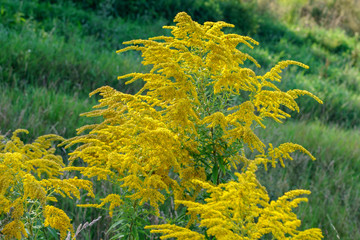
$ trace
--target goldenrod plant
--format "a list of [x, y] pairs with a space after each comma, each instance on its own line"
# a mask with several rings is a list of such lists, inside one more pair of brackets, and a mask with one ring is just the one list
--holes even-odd
[[[173, 35], [126, 42], [129, 46], [119, 51], [137, 50], [141, 52], [144, 59], [143, 64], [152, 67], [149, 73], [130, 73], [118, 79], [128, 79], [127, 84], [142, 80], [144, 87], [134, 95], [123, 93], [107, 86], [95, 90], [89, 95], [100, 94], [101, 98], [93, 111], [83, 114], [88, 117], [102, 117], [102, 123], [82, 126], [78, 131], [79, 136], [66, 140], [56, 135], [43, 135], [30, 144], [23, 143], [17, 134], [28, 131], [20, 129], [15, 131], [10, 139], [4, 136], [0, 138], [0, 235], [6, 239], [38, 238], [47, 226], [59, 231], [60, 239], [75, 239], [84, 228], [81, 224], [74, 232], [71, 220], [65, 212], [56, 206], [57, 196], [80, 199], [80, 189], [87, 190], [89, 197], [94, 197], [91, 180], [106, 181], [112, 184], [114, 191], [105, 196], [100, 196], [100, 202], [78, 204], [79, 207], [107, 208], [115, 223], [107, 230], [116, 232], [113, 238], [141, 239], [150, 235], [149, 231], [162, 239], [259, 239], [270, 236], [275, 239], [323, 239], [321, 229], [300, 230], [301, 222], [293, 211], [301, 202], [306, 202], [310, 191], [301, 189], [289, 191], [276, 199], [271, 198], [256, 176], [257, 168], [279, 165], [285, 168], [285, 159], [293, 160], [289, 153], [300, 151], [315, 159], [306, 149], [296, 143], [283, 143], [276, 147], [264, 144], [254, 131], [258, 127], [266, 128], [265, 119], [270, 118], [280, 123], [290, 116], [289, 111], [300, 111], [295, 99], [306, 94], [322, 104], [322, 101], [310, 92], [298, 89], [282, 91], [275, 84], [281, 81], [280, 71], [292, 64], [307, 68], [305, 64], [289, 60], [280, 62], [263, 76], [246, 66], [260, 67], [256, 60], [244, 51], [246, 47], [250, 49], [259, 44], [252, 38], [224, 32], [222, 28], [235, 26], [224, 22], [206, 22], [202, 25], [193, 21], [189, 15], [181, 11], [175, 18], [176, 26], [166, 26]], [[68, 148], [77, 146], [70, 154], [68, 167], [60, 155], [55, 154], [54, 141], [59, 141]], [[65, 171], [79, 171], [84, 179], [65, 177]], [[248, 150], [254, 152], [254, 158], [250, 159], [246, 154]], [[85, 226], [94, 224], [98, 219]]]
[[60, 235], [60, 239], [65, 239], [68, 234], [74, 234], [73, 227], [70, 219], [64, 211], [50, 204], [57, 201], [56, 194], [73, 199], [73, 197], [80, 199], [80, 189], [86, 190], [90, 196], [94, 197], [92, 190], [92, 182], [75, 177], [73, 178], [62, 178], [64, 167], [63, 158], [59, 155], [55, 154], [54, 142], [63, 141], [64, 139], [56, 135], [45, 135], [38, 138], [32, 143], [26, 144], [17, 136], [21, 133], [28, 133], [27, 130], [20, 129], [13, 132], [12, 137], [8, 139], [4, 136], [0, 136], [0, 239], [11, 239], [38, 239], [40, 235], [44, 236], [43, 232], [45, 227], [49, 226], [59, 231]]
[[[143, 40], [134, 40], [123, 43], [130, 45], [117, 53], [132, 50], [140, 51], [144, 59], [142, 63], [151, 67], [149, 73], [130, 73], [118, 79], [128, 79], [127, 84], [141, 80], [145, 82], [143, 88], [134, 95], [123, 93], [108, 86], [101, 87], [89, 95], [100, 94], [101, 98], [94, 110], [83, 115], [89, 117], [103, 117], [102, 123], [84, 126], [78, 130], [78, 136], [66, 141], [67, 147], [78, 146], [70, 155], [70, 165], [66, 170], [76, 170], [88, 178], [96, 177], [100, 181], [109, 181], [120, 189], [103, 198], [100, 203], [79, 205], [85, 207], [103, 207], [108, 203], [110, 216], [121, 218], [120, 211], [133, 211], [135, 216], [140, 213], [149, 220], [143, 224], [154, 233], [162, 233], [161, 239], [174, 238], [183, 239], [258, 239], [270, 235], [275, 239], [319, 239], [323, 237], [320, 229], [299, 230], [301, 222], [292, 211], [301, 202], [308, 200], [301, 195], [310, 194], [307, 190], [292, 190], [275, 200], [270, 198], [266, 190], [256, 178], [258, 166], [275, 167], [278, 163], [284, 167], [286, 158], [292, 160], [290, 153], [298, 150], [315, 159], [304, 147], [293, 143], [284, 143], [277, 147], [265, 145], [253, 130], [257, 127], [265, 128], [265, 119], [270, 118], [280, 123], [290, 116], [289, 111], [300, 111], [295, 100], [300, 96], [307, 95], [322, 103], [314, 94], [304, 90], [281, 91], [275, 84], [281, 81], [280, 71], [292, 64], [308, 69], [305, 64], [289, 60], [280, 62], [264, 75], [259, 75], [247, 66], [261, 67], [255, 59], [245, 52], [246, 46], [250, 49], [259, 44], [252, 38], [231, 33], [226, 34], [222, 29], [234, 25], [223, 22], [206, 22], [202, 25], [194, 21], [183, 11], [175, 17], [176, 26], [164, 26], [171, 30], [172, 36], [161, 36]], [[128, 217], [125, 224], [128, 239], [136, 238], [136, 218]], [[162, 206], [174, 202], [174, 214], [166, 216]], [[254, 159], [247, 159], [246, 148], [258, 154]], [[187, 217], [179, 218], [177, 212], [187, 208]], [[78, 159], [84, 162], [84, 167], [74, 164]]]

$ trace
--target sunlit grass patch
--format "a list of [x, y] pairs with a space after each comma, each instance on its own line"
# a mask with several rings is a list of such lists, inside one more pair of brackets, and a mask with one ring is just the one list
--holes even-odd
[[269, 169], [268, 173], [262, 172], [261, 181], [269, 188], [270, 194], [276, 197], [288, 189], [301, 188], [312, 190], [312, 193], [309, 197], [309, 204], [301, 205], [297, 212], [303, 221], [304, 226], [312, 226], [316, 223], [323, 231], [325, 238], [332, 239], [337, 239], [337, 235], [342, 239], [356, 239], [360, 238], [358, 230], [360, 226], [359, 221], [358, 209], [360, 208], [360, 177], [358, 173], [360, 172], [360, 150], [358, 146], [360, 139], [359, 128], [351, 130], [344, 129], [334, 126], [328, 125], [318, 122], [310, 122], [304, 121], [300, 122], [290, 121], [281, 125], [277, 124], [269, 125], [268, 131], [261, 131], [260, 136], [266, 137], [266, 141], [273, 142], [274, 144], [286, 141], [291, 141], [302, 145], [310, 151], [316, 156], [317, 160], [313, 162], [307, 157], [300, 155], [294, 155], [294, 161], [287, 161], [285, 169]]

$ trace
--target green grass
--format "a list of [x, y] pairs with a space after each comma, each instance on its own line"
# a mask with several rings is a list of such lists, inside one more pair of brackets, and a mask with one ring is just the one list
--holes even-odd
[[314, 163], [308, 156], [299, 153], [293, 154], [294, 160], [285, 162], [286, 167], [283, 169], [279, 166], [273, 170], [271, 166], [267, 172], [264, 169], [260, 171], [261, 181], [269, 190], [270, 195], [276, 198], [280, 196], [285, 192], [294, 189], [309, 189], [312, 193], [309, 197], [309, 204], [302, 204], [296, 212], [303, 222], [303, 228], [305, 229], [317, 226], [321, 228], [326, 239], [338, 239], [337, 234], [342, 239], [359, 239], [360, 235], [359, 231], [360, 225], [359, 208], [360, 210], [360, 150], [357, 145], [360, 141], [359, 128], [355, 131], [343, 129], [335, 126], [325, 125], [317, 121], [313, 122], [302, 121], [302, 122], [290, 121], [280, 125], [272, 123], [268, 126], [266, 130], [259, 130], [259, 134], [267, 143], [270, 142], [277, 146], [284, 142], [292, 142], [300, 144], [310, 151], [317, 159]]
[[123, 42], [133, 39], [161, 35], [166, 32], [160, 27], [172, 21], [159, 18], [155, 20], [147, 21], [144, 19], [137, 19], [129, 20], [117, 17], [116, 18], [109, 16], [105, 12], [100, 9], [97, 11], [81, 8], [70, 1], [57, 1], [54, 3], [49, 3], [52, 1], [40, 0], [31, 1], [27, 0], [0, 0], [0, 10], [1, 17], [0, 22], [4, 25], [18, 30], [25, 25], [29, 25], [38, 30], [43, 30], [44, 32], [56, 34], [63, 37], [67, 41], [77, 35], [87, 41], [87, 36], [93, 39], [92, 43], [97, 48], [105, 49], [113, 51], [121, 47]]
[[[263, 35], [255, 36], [256, 40], [260, 41], [260, 46], [256, 47], [253, 55], [260, 63], [265, 68], [259, 72], [263, 72], [273, 66], [279, 61], [289, 59], [303, 62], [311, 67], [307, 70], [296, 67], [292, 67], [285, 69], [282, 75], [284, 80], [280, 85], [281, 90], [294, 89], [296, 88], [308, 90], [314, 93], [324, 101], [324, 105], [320, 105], [316, 102], [309, 98], [300, 98], [298, 102], [301, 107], [301, 114], [295, 114], [294, 117], [300, 119], [320, 119], [325, 123], [334, 123], [346, 128], [352, 128], [360, 125], [360, 96], [359, 92], [360, 88], [360, 78], [359, 63], [360, 46], [358, 43], [358, 37], [349, 37], [343, 31], [337, 30], [331, 30], [325, 31], [319, 28], [309, 29], [297, 29], [294, 27], [285, 29], [280, 28], [283, 35], [275, 39], [268, 39], [269, 41], [257, 39]], [[327, 39], [332, 39], [335, 43], [329, 47]]]
[[117, 76], [132, 71], [142, 71], [143, 69], [140, 64], [140, 56], [135, 53], [127, 53], [120, 55], [106, 49], [97, 48], [97, 45], [89, 39], [84, 39], [76, 35], [67, 41], [62, 37], [47, 32], [24, 28], [19, 31], [8, 30], [4, 27], [0, 27], [0, 43], [3, 47], [3, 53], [0, 58], [0, 62], [2, 70], [0, 75], [1, 83], [7, 85], [12, 88], [17, 88], [24, 89], [28, 86], [44, 87], [74, 94], [86, 95], [97, 88], [104, 85], [110, 85], [125, 92], [132, 92], [132, 89], [126, 88], [122, 82], [117, 80]]
[[[71, 21], [80, 16], [84, 16], [86, 12], [69, 6], [62, 12], [62, 5], [46, 5], [53, 13], [54, 26], [51, 30], [47, 26], [51, 20], [49, 15], [41, 15], [43, 6], [32, 2], [8, 1], [1, 1], [0, 6], [3, 10], [2, 24], [0, 24], [0, 43], [2, 50], [0, 57], [0, 86], [1, 90], [0, 99], [0, 130], [2, 134], [18, 128], [25, 128], [30, 131], [28, 138], [33, 139], [40, 135], [47, 133], [56, 133], [68, 138], [75, 135], [75, 129], [92, 121], [84, 118], [80, 118], [79, 114], [88, 111], [96, 102], [96, 97], [89, 101], [87, 94], [101, 86], [108, 85], [124, 92], [133, 93], [138, 90], [142, 84], [134, 84], [130, 87], [126, 86], [123, 81], [117, 80], [117, 76], [132, 72], [141, 72], [148, 69], [140, 64], [141, 60], [140, 55], [135, 52], [116, 54], [116, 48], [109, 49], [98, 41], [95, 36], [84, 33], [74, 22], [66, 26], [67, 18]], [[100, 18], [104, 25], [108, 23], [112, 26], [118, 23], [117, 32], [120, 44], [122, 40], [128, 40], [132, 37], [145, 32], [146, 27], [142, 28], [138, 23], [127, 23], [120, 19], [111, 21]], [[34, 17], [29, 17], [21, 12], [22, 10], [37, 15]], [[38, 22], [33, 18], [43, 16], [43, 22]], [[68, 35], [61, 34], [65, 31], [72, 33]], [[98, 20], [94, 14], [92, 21]], [[21, 19], [17, 20], [19, 14]], [[114, 42], [116, 37], [112, 36]], [[61, 22], [63, 17], [65, 22]]]
[[91, 110], [92, 106], [96, 104], [95, 99], [84, 98], [76, 95], [70, 95], [58, 93], [52, 90], [44, 88], [35, 88], [30, 86], [24, 90], [20, 90], [16, 88], [0, 88], [0, 123], [1, 135], [9, 131], [13, 131], [20, 127], [29, 130], [29, 138], [46, 134], [57, 134], [67, 138], [76, 135], [76, 128], [92, 123], [93, 119], [89, 119], [79, 116], [80, 113], [86, 112]]

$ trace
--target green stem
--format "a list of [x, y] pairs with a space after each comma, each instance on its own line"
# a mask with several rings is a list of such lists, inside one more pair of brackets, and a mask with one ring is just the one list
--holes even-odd
[[[131, 223], [130, 222], [130, 227], [129, 231], [130, 233], [128, 237], [129, 240], [133, 239], [132, 238], [132, 230], [136, 219], [136, 215], [137, 201], [134, 201], [133, 207], [134, 211], [134, 213], [135, 217], [133, 217]], [[135, 240], [135, 237], [134, 238]]]
[[217, 177], [216, 182], [213, 183], [217, 185], [218, 185], [220, 180], [220, 167], [216, 165], [218, 165], [217, 156], [216, 146], [216, 142], [214, 138], [214, 129], [212, 126], [210, 130], [211, 136], [212, 141], [213, 149], [212, 153], [214, 162], [213, 170], [214, 172], [214, 168], [218, 167], [217, 168]]
[[45, 229], [44, 225], [41, 229], [45, 236], [45, 239], [49, 239], [46, 232], [47, 232]]

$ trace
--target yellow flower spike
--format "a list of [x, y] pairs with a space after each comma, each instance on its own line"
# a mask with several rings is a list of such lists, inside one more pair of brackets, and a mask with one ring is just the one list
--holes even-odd
[[81, 207], [89, 207], [102, 208], [105, 204], [110, 203], [109, 209], [109, 213], [110, 217], [113, 217], [113, 213], [115, 208], [121, 206], [123, 203], [120, 196], [116, 194], [110, 194], [105, 198], [101, 199], [101, 203], [99, 204], [79, 204], [76, 206]]
[[269, 80], [280, 82], [281, 80], [281, 76], [278, 74], [282, 72], [281, 69], [283, 69], [289, 66], [290, 65], [297, 65], [306, 69], [307, 69], [310, 67], [300, 62], [289, 60], [286, 61], [282, 61], [280, 62], [267, 73], [263, 76], [266, 79], [271, 79]]
[[295, 89], [296, 90], [291, 90], [287, 91], [287, 95], [288, 94], [294, 99], [298, 98], [298, 96], [307, 95], [311, 97], [317, 101], [318, 103], [323, 104], [323, 101], [319, 98], [313, 94], [305, 90], [301, 90]]
[[1, 232], [5, 236], [5, 240], [16, 239], [23, 239], [23, 237], [28, 237], [28, 235], [25, 229], [24, 223], [22, 221], [18, 220], [14, 220], [4, 226]]
[[119, 195], [115, 194], [111, 194], [106, 197], [107, 198], [101, 199], [102, 203], [99, 205], [103, 205], [107, 203], [110, 203], [109, 210], [109, 214], [111, 218], [113, 215], [114, 208], [120, 206], [123, 202], [120, 197]]
[[92, 191], [92, 182], [74, 177], [76, 178], [68, 179], [45, 179], [40, 181], [40, 184], [48, 189], [53, 189], [54, 192], [58, 193], [62, 196], [64, 197], [68, 197], [72, 199], [74, 195], [76, 198], [80, 199], [80, 189], [82, 189], [86, 190], [91, 197], [95, 197]]
[[175, 238], [179, 240], [204, 240], [205, 236], [196, 232], [192, 231], [187, 228], [177, 227], [179, 226], [168, 224], [164, 224], [162, 225], [156, 225], [146, 226], [145, 229], [152, 229], [150, 233], [163, 233], [164, 235], [160, 237], [160, 239], [164, 239]]
[[7, 213], [10, 211], [11, 202], [2, 194], [0, 194], [0, 214]]
[[302, 152], [303, 153], [308, 155], [313, 161], [317, 159], [310, 153], [310, 152], [300, 145], [292, 143], [284, 143], [279, 146], [280, 147], [274, 148], [273, 147], [271, 143], [269, 143], [269, 145], [268, 154], [271, 159], [272, 167], [276, 167], [277, 160], [279, 160], [282, 167], [285, 167], [284, 163], [284, 159], [286, 159], [293, 160], [293, 159], [289, 154], [297, 150]]
[[308, 229], [299, 233], [292, 238], [292, 239], [297, 240], [308, 240], [321, 239], [325, 237], [322, 234], [321, 230], [316, 228], [311, 228], [313, 229]]
[[60, 209], [53, 206], [46, 206], [45, 208], [44, 215], [45, 219], [44, 224], [45, 227], [49, 226], [60, 231], [60, 239], [65, 239], [69, 231], [72, 234], [74, 234], [73, 226], [72, 226], [70, 218], [68, 217], [64, 211]]
[[[297, 230], [301, 223], [292, 211], [301, 202], [308, 200], [305, 198], [296, 198], [304, 194], [310, 194], [310, 191], [304, 190], [294, 190], [286, 193], [275, 201], [271, 201], [263, 187], [257, 182], [255, 174], [256, 167], [243, 173], [237, 173], [238, 180], [225, 183], [218, 186], [214, 186], [206, 182], [196, 180], [195, 182], [199, 184], [211, 194], [205, 201], [205, 203], [199, 203], [191, 201], [175, 201], [179, 204], [185, 205], [188, 209], [188, 215], [196, 214], [200, 217], [200, 226], [204, 227], [208, 236], [213, 236], [217, 239], [259, 239], [263, 236], [270, 233], [277, 239], [287, 239], [286, 236], [290, 235], [297, 239], [321, 239], [322, 235], [320, 229], [313, 229], [302, 231]], [[149, 229], [159, 229], [151, 232], [156, 233], [163, 233], [165, 237], [175, 237], [178, 239], [187, 239], [182, 238], [183, 234], [189, 230], [173, 225], [167, 224], [157, 225], [145, 227]]]
[[225, 117], [223, 113], [219, 112], [217, 112], [209, 116], [204, 118], [201, 123], [203, 124], [210, 123], [207, 127], [209, 128], [213, 128], [217, 126], [218, 125], [225, 131], [228, 124]]
[[[60, 179], [59, 176], [63, 175], [64, 165], [61, 156], [55, 155], [55, 150], [52, 146], [54, 141], [63, 141], [63, 138], [55, 135], [46, 135], [38, 137], [34, 142], [26, 144], [16, 135], [22, 132], [27, 133], [27, 130], [16, 130], [10, 139], [1, 138], [0, 151], [0, 214], [7, 214], [12, 221], [4, 226], [1, 231], [6, 240], [15, 238], [20, 239], [24, 236], [27, 237], [32, 233], [26, 231], [24, 226], [28, 226], [31, 221], [36, 222], [41, 222], [45, 223], [42, 215], [51, 214], [44, 211], [50, 207], [47, 205], [49, 201], [56, 202], [55, 192], [59, 193], [64, 196], [72, 197], [73, 195], [80, 199], [80, 189], [84, 189], [88, 191], [88, 195], [94, 197], [92, 190], [92, 182], [76, 178], [72, 179]], [[66, 220], [65, 224], [71, 229], [70, 219], [66, 218], [66, 214], [62, 212], [62, 220]], [[67, 232], [60, 226], [54, 227], [60, 231], [63, 240], [66, 236]], [[31, 220], [26, 215], [29, 210], [31, 214]]]
[[41, 186], [41, 182], [37, 181], [34, 176], [30, 174], [26, 174], [23, 181], [24, 195], [23, 197], [25, 201], [25, 199], [29, 198], [33, 200], [39, 200], [42, 205], [44, 205], [46, 202], [46, 198], [47, 198], [45, 189]]
[[19, 198], [17, 198], [12, 204], [11, 202], [12, 213], [11, 215], [13, 219], [19, 220], [22, 216], [24, 213], [24, 206], [23, 199]]

